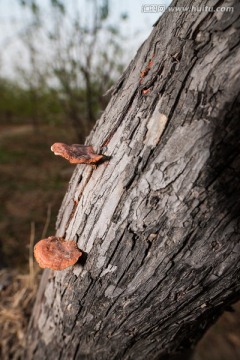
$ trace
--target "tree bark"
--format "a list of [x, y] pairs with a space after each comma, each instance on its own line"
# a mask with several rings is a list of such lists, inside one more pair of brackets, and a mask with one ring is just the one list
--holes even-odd
[[[77, 166], [60, 210], [57, 223], [57, 235], [76, 240], [85, 255], [80, 264], [60, 272], [44, 271], [29, 328], [26, 359], [113, 359], [169, 359], [175, 354], [189, 350], [224, 310], [225, 306], [238, 299], [240, 295], [239, 269], [240, 265], [239, 223], [240, 204], [239, 168], [240, 62], [240, 7], [226, 1], [204, 0], [200, 6], [234, 6], [234, 12], [165, 12], [115, 87], [109, 105], [89, 136], [87, 143], [100, 147], [108, 142], [106, 154], [112, 157], [108, 164], [102, 164], [95, 170], [86, 165]], [[199, 6], [199, 1], [188, 1], [188, 6]], [[172, 6], [182, 6], [182, 1], [174, 1]]]

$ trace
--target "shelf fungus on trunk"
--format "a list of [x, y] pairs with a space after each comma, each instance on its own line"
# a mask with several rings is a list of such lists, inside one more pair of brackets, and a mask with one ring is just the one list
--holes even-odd
[[61, 156], [66, 159], [71, 163], [74, 164], [86, 164], [95, 165], [97, 164], [104, 159], [105, 156], [103, 154], [99, 154], [95, 153], [94, 149], [92, 146], [84, 145], [77, 144], [69, 145], [62, 143], [56, 143], [51, 146], [51, 150], [53, 151], [55, 155], [57, 155]]
[[70, 266], [75, 264], [78, 260], [82, 253], [78, 248], [76, 242], [72, 240], [66, 241], [64, 238], [52, 236], [45, 239], [40, 240], [34, 247], [34, 255], [36, 260], [41, 268], [48, 268], [54, 270], [62, 270]]

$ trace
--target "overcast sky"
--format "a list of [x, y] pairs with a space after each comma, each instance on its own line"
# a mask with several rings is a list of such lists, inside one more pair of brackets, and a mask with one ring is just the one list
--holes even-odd
[[[17, 36], [26, 25], [26, 23], [30, 18], [30, 13], [28, 18], [26, 12], [23, 19], [23, 13], [18, 4], [18, 0], [0, 0], [0, 47], [1, 51], [0, 62], [0, 76], [14, 76], [14, 66], [16, 65], [16, 61], [26, 61], [23, 47]], [[159, 0], [159, 2], [148, 0], [113, 0], [111, 3], [111, 18], [113, 22], [118, 20], [120, 13], [127, 13], [130, 19], [125, 23], [124, 28], [125, 34], [129, 35], [130, 43], [126, 45], [131, 49], [132, 53], [131, 58], [140, 45], [150, 33], [152, 29], [152, 26], [161, 14], [161, 12], [155, 13], [149, 12], [149, 5], [154, 4], [162, 5], [166, 7], [170, 4], [171, 0]], [[48, 5], [48, 0], [40, 0], [41, 6]], [[81, 8], [82, 13], [87, 12], [87, 9]], [[79, 2], [80, 5], [83, 0], [73, 0]], [[70, 6], [71, 0], [68, 0], [69, 7]]]

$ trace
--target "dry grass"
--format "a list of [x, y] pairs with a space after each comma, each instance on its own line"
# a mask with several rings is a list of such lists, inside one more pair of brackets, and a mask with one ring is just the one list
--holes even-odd
[[1, 333], [0, 342], [0, 356], [1, 360], [7, 360], [12, 359], [16, 360], [21, 358], [26, 342], [26, 334], [28, 322], [30, 317], [35, 298], [40, 276], [38, 272], [36, 271], [32, 274], [19, 275], [16, 270], [2, 269], [0, 272], [0, 335]]

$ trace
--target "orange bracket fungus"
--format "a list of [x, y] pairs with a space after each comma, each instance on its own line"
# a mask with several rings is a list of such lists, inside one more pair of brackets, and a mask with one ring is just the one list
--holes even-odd
[[57, 155], [61, 156], [66, 159], [71, 163], [74, 164], [86, 164], [95, 165], [101, 161], [105, 156], [101, 154], [96, 154], [92, 146], [83, 145], [77, 144], [69, 145], [62, 143], [56, 143], [51, 146], [51, 150], [53, 151], [55, 155]]
[[48, 268], [54, 270], [62, 270], [70, 266], [75, 264], [78, 260], [82, 253], [78, 248], [76, 242], [72, 240], [67, 241], [60, 237], [51, 236], [46, 239], [41, 240], [35, 245], [34, 250], [34, 255], [36, 260], [41, 268]]

